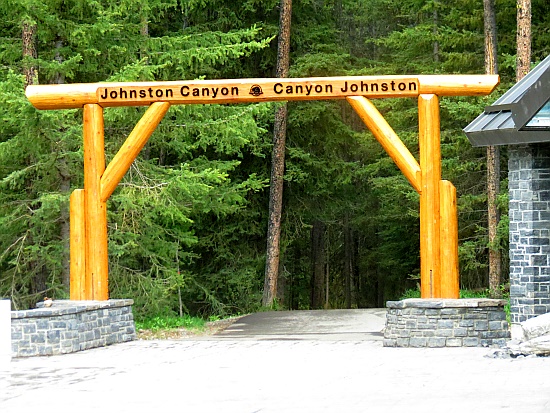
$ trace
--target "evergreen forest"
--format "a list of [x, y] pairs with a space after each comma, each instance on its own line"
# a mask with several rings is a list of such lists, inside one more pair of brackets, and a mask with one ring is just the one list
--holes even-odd
[[[74, 189], [83, 187], [82, 110], [36, 111], [24, 97], [25, 85], [119, 81], [261, 78], [276, 77], [279, 0], [0, 0], [0, 297], [9, 297], [16, 309], [30, 308], [45, 297], [68, 298], [69, 266], [69, 196]], [[264, 282], [273, 124], [280, 103], [172, 106], [108, 203], [110, 297], [135, 299], [134, 312], [137, 316], [164, 315], [226, 316], [260, 310]], [[285, 309], [380, 307], [419, 283], [419, 197], [345, 100], [288, 103], [288, 113], [277, 307]], [[289, 77], [406, 74], [484, 74], [483, 0], [293, 0]], [[516, 0], [495, 0], [500, 87], [491, 96], [441, 98], [443, 177], [458, 187], [459, 249], [461, 288], [487, 289], [489, 248], [502, 250], [502, 283], [506, 283], [508, 249], [506, 148], [501, 149], [499, 210], [501, 215], [495, 243], [487, 240], [486, 148], [473, 148], [461, 130], [516, 81]], [[382, 99], [373, 101], [412, 153], [418, 157], [417, 101], [413, 99]], [[114, 156], [146, 108], [106, 108], [105, 113], [105, 146], [107, 162]], [[550, 4], [545, 0], [532, 0], [532, 65], [550, 54]], [[321, 276], [322, 303], [312, 301], [312, 291]]]

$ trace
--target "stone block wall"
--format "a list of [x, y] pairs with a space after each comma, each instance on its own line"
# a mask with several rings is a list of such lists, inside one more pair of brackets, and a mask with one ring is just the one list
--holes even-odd
[[510, 255], [510, 292], [511, 320], [512, 324], [520, 323], [532, 317], [550, 312], [550, 143], [509, 147], [509, 213], [510, 225], [509, 229]]
[[504, 346], [510, 335], [504, 309], [505, 301], [488, 299], [409, 299], [400, 301], [388, 301], [387, 306], [388, 310], [383, 345], [387, 347], [451, 347]]
[[35, 309], [11, 312], [11, 331], [12, 353], [13, 357], [20, 357], [63, 354], [132, 340], [136, 338], [135, 328], [132, 311], [133, 300], [81, 301], [58, 300], [53, 302], [53, 306], [46, 308], [42, 306]]

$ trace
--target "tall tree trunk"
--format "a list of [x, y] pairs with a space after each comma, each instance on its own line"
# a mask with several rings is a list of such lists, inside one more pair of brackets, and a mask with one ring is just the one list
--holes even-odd
[[311, 232], [311, 257], [312, 267], [311, 290], [311, 309], [318, 309], [323, 308], [324, 298], [325, 263], [325, 242], [324, 238], [325, 228], [325, 224], [318, 220], [314, 220]]
[[[148, 24], [148, 20], [146, 15], [143, 15], [141, 19], [141, 23], [140, 32], [141, 36], [143, 36], [145, 41], [148, 38], [149, 34]], [[146, 47], [142, 50], [146, 52]]]
[[485, 74], [498, 74], [497, 47], [497, 32], [496, 25], [495, 4], [495, 0], [484, 0], [484, 23], [485, 45]]
[[[60, 234], [63, 244], [62, 267], [62, 284], [68, 293], [70, 289], [70, 215], [68, 206], [61, 209], [60, 216]], [[60, 185], [59, 189], [62, 194], [66, 194], [67, 198], [70, 193], [71, 185], [71, 176], [66, 154], [66, 146], [61, 146], [59, 149], [61, 153], [57, 166], [60, 178]], [[60, 65], [64, 59], [61, 52], [63, 45], [63, 39], [57, 39], [55, 43], [56, 52], [55, 59]], [[51, 83], [60, 84], [65, 84], [65, 77], [63, 73], [56, 72]], [[64, 130], [60, 130], [61, 135]]]
[[497, 244], [497, 231], [500, 215], [498, 210], [497, 199], [500, 189], [500, 152], [498, 146], [487, 146], [487, 188], [488, 210], [488, 227], [489, 249], [489, 286], [490, 294], [495, 298], [500, 297], [501, 271], [501, 252]]
[[384, 308], [386, 306], [385, 299], [385, 280], [386, 282], [385, 274], [381, 273], [379, 265], [376, 268], [376, 290], [377, 294], [376, 299], [376, 307], [380, 308]]
[[520, 80], [530, 71], [531, 53], [531, 0], [517, 0], [517, 51], [516, 74], [516, 81]]
[[[271, 308], [276, 297], [280, 250], [281, 217], [282, 213], [283, 189], [283, 180], [285, 155], [287, 112], [287, 103], [279, 107], [275, 115], [272, 156], [272, 164], [270, 184], [269, 207], [265, 277], [262, 304]], [[278, 41], [278, 51], [276, 76], [281, 78], [288, 77], [289, 67], [290, 41], [290, 30], [291, 22], [292, 0], [281, 0], [280, 7], [280, 31]]]
[[[23, 74], [25, 78], [25, 88], [30, 85], [38, 84], [38, 72], [33, 60], [37, 58], [36, 40], [37, 26], [34, 22], [25, 21], [22, 25], [22, 45], [23, 67]], [[31, 286], [31, 293], [39, 296], [43, 296], [47, 289], [47, 276], [42, 265], [34, 259], [29, 261], [29, 270], [32, 275]], [[33, 236], [33, 232], [30, 227], [26, 240], [29, 245], [33, 245], [35, 241]]]
[[[142, 8], [142, 13], [140, 31], [142, 45], [140, 48], [140, 55], [141, 59], [147, 59], [145, 64], [148, 64], [148, 49], [149, 33], [148, 18], [147, 11]], [[147, 143], [141, 152], [144, 160], [149, 160], [151, 156], [151, 146], [148, 141]]]
[[141, 12], [142, 16], [141, 17], [140, 34], [142, 38], [142, 44], [140, 48], [140, 56], [142, 60], [148, 58], [148, 40], [149, 36], [148, 15], [147, 11], [142, 7]]
[[[324, 304], [324, 310], [329, 309], [330, 295], [330, 270], [329, 259], [322, 258], [325, 263], [324, 268], [324, 295], [325, 299]], [[330, 227], [327, 231], [326, 240], [324, 243], [324, 247], [326, 245], [330, 245], [330, 231], [329, 233]]]
[[[68, 206], [61, 209], [61, 223], [60, 234], [63, 242], [62, 271], [62, 282], [65, 289], [68, 293], [70, 290], [70, 215]], [[61, 178], [60, 191], [61, 193], [70, 194], [70, 189], [71, 179], [66, 157], [64, 155], [59, 161], [59, 171]]]
[[27, 59], [37, 59], [36, 40], [37, 24], [29, 22], [24, 22], [22, 25], [22, 52], [24, 60], [23, 67], [23, 73], [25, 77], [25, 86], [38, 84], [38, 72], [35, 66], [35, 63]]
[[[329, 309], [330, 305], [330, 269], [329, 260], [326, 260], [325, 271], [325, 300], [324, 309]], [[328, 240], [327, 243], [328, 245]]]
[[[489, 289], [492, 296], [496, 298], [500, 296], [501, 272], [501, 252], [496, 244], [497, 242], [497, 229], [500, 218], [498, 209], [497, 200], [500, 190], [500, 152], [498, 146], [487, 146], [487, 187], [488, 209], [488, 227], [489, 249]], [[495, 9], [494, 0], [484, 0], [484, 22], [485, 44], [485, 74], [498, 74]]]
[[349, 223], [349, 215], [347, 212], [344, 219], [344, 265], [345, 287], [345, 302], [346, 308], [350, 309], [354, 303], [353, 290], [354, 284], [354, 244], [353, 233]]
[[439, 1], [434, 1], [433, 6], [433, 33], [434, 37], [433, 48], [433, 55], [434, 61], [435, 63], [439, 63], [440, 59], [439, 52], [439, 42], [437, 38], [438, 34], [438, 30], [439, 20], [438, 11]]
[[[56, 51], [54, 59], [60, 64], [64, 61], [64, 59], [61, 53], [61, 49], [63, 46], [63, 40], [59, 38], [58, 38], [55, 43], [55, 47]], [[53, 77], [52, 82], [54, 84], [64, 84], [65, 82], [65, 76], [64, 74], [60, 72], [56, 72]]]

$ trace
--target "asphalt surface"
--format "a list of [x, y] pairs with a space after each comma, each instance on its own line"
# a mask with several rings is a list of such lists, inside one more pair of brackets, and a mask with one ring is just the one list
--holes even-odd
[[491, 357], [495, 350], [480, 348], [405, 349], [382, 347], [381, 329], [384, 325], [384, 310], [334, 310], [334, 311], [258, 313], [241, 319], [225, 331], [215, 336], [189, 339], [137, 341], [60, 356], [13, 359], [8, 371], [0, 372], [0, 413], [46, 411], [60, 412], [291, 412], [530, 412], [550, 412], [550, 358], [530, 358], [501, 359]]
[[319, 311], [286, 311], [257, 313], [244, 317], [212, 338], [216, 340], [294, 340], [339, 341], [377, 341], [383, 339], [383, 330], [385, 326], [386, 314], [386, 309], [371, 309], [367, 310], [341, 310]]

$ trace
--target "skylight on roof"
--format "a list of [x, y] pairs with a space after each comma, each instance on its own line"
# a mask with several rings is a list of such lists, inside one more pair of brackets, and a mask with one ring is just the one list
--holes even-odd
[[550, 129], [550, 99], [532, 118], [525, 126], [525, 128]]

